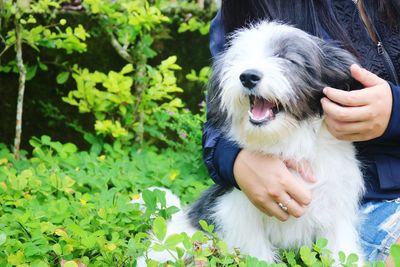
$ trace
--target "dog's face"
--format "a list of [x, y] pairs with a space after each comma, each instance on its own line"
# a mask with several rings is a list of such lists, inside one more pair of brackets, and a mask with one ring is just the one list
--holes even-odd
[[238, 31], [231, 36], [228, 48], [215, 62], [209, 92], [209, 112], [211, 120], [221, 127], [227, 127], [229, 134], [242, 143], [261, 138], [278, 138], [296, 128], [300, 122], [311, 117], [318, 117], [321, 113], [320, 100], [322, 96], [322, 89], [327, 85], [338, 88], [348, 89], [352, 81], [350, 74], [350, 65], [357, 62], [349, 52], [329, 44], [298, 29], [283, 24], [263, 22], [251, 28]]

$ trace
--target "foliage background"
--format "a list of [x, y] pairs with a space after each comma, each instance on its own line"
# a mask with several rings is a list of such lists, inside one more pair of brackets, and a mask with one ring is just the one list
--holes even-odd
[[[100, 24], [99, 19], [85, 11], [74, 11], [61, 9], [55, 14], [37, 14], [33, 16], [39, 20], [37, 24], [28, 25], [28, 29], [39, 25], [48, 26], [52, 24], [58, 24], [60, 19], [66, 19], [67, 26], [74, 27], [81, 24], [89, 36], [84, 42], [87, 47], [83, 53], [76, 52], [68, 53], [64, 50], [45, 47], [38, 51], [27, 45], [23, 44], [25, 64], [30, 67], [37, 65], [37, 58], [47, 65], [47, 71], [36, 66], [36, 75], [27, 81], [24, 107], [23, 134], [22, 145], [24, 149], [30, 150], [29, 141], [31, 136], [49, 135], [58, 140], [65, 142], [73, 140], [80, 148], [89, 148], [88, 144], [83, 140], [82, 135], [67, 124], [75, 121], [87, 131], [93, 131], [93, 117], [88, 114], [79, 114], [78, 110], [64, 102], [61, 98], [68, 95], [76, 86], [72, 78], [62, 84], [58, 84], [55, 78], [60, 73], [71, 70], [76, 63], [81, 68], [87, 68], [91, 71], [105, 72], [122, 69], [128, 62], [121, 57], [111, 43], [105, 27]], [[185, 90], [180, 96], [191, 111], [198, 114], [200, 110], [199, 104], [204, 100], [204, 84], [190, 81], [185, 77], [193, 69], [197, 71], [210, 64], [210, 56], [208, 48], [208, 35], [194, 31], [178, 32], [179, 26], [194, 17], [200, 19], [202, 23], [208, 23], [215, 12], [215, 7], [210, 6], [210, 2], [206, 2], [204, 9], [199, 8], [195, 1], [157, 1], [162, 7], [162, 13], [170, 20], [157, 26], [158, 30], [153, 31], [154, 43], [150, 46], [157, 54], [148, 58], [149, 65], [156, 66], [163, 60], [173, 55], [177, 55], [177, 63], [182, 69], [176, 73], [177, 85]], [[2, 109], [0, 116], [0, 143], [12, 144], [15, 132], [15, 116], [17, 101], [18, 75], [17, 71], [5, 72], [5, 67], [11, 61], [15, 60], [15, 52], [10, 49], [0, 57], [0, 105]], [[9, 31], [14, 26], [12, 20], [6, 22], [5, 17], [6, 1], [1, 1], [3, 10], [2, 24], [0, 28], [1, 36], [6, 38]], [[4, 42], [0, 42], [0, 51], [5, 47]]]
[[[91, 0], [82, 1], [40, 0], [0, 0], [0, 104], [2, 108], [0, 115], [0, 266], [134, 266], [138, 255], [142, 255], [150, 244], [143, 239], [157, 216], [168, 218], [175, 208], [166, 206], [163, 193], [145, 191], [153, 185], [171, 188], [186, 203], [192, 200], [211, 183], [201, 160], [201, 128], [204, 121], [204, 96], [210, 58], [208, 50], [208, 32], [209, 22], [215, 13], [216, 7], [212, 1], [140, 0], [131, 1]], [[17, 160], [13, 144], [16, 123], [17, 103], [23, 103], [18, 96], [21, 85], [25, 86], [22, 127], [22, 149]], [[144, 191], [145, 206], [128, 203], [137, 199]]]

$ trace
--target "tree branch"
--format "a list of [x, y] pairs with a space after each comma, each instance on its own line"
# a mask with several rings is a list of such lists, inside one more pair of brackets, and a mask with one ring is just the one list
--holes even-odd
[[133, 63], [134, 61], [132, 57], [127, 50], [127, 49], [122, 46], [121, 45], [117, 39], [112, 32], [110, 33], [109, 34], [111, 39], [111, 43], [114, 48], [121, 57], [125, 60], [130, 63]]
[[4, 50], [0, 52], [0, 59], [2, 56], [11, 46], [7, 46], [3, 49]]

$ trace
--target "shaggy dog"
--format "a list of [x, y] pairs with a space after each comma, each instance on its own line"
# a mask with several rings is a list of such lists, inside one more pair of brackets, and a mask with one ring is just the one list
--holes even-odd
[[[317, 180], [315, 184], [308, 185], [313, 192], [312, 201], [304, 215], [299, 218], [290, 217], [288, 221], [282, 222], [259, 211], [240, 190], [215, 185], [205, 192], [198, 201], [186, 210], [174, 216], [169, 224], [168, 234], [183, 232], [192, 233], [199, 229], [198, 222], [204, 220], [215, 226], [216, 231], [231, 248], [239, 248], [243, 254], [249, 254], [269, 262], [279, 261], [277, 250], [298, 248], [302, 245], [310, 245], [321, 236], [329, 240], [328, 246], [336, 258], [339, 251], [362, 255], [356, 228], [358, 221], [358, 205], [363, 189], [363, 180], [355, 155], [355, 150], [350, 142], [338, 140], [331, 135], [324, 124], [320, 102], [323, 88], [329, 85], [336, 88], [349, 89], [354, 83], [350, 74], [350, 65], [358, 61], [346, 51], [293, 27], [273, 22], [263, 22], [254, 26], [237, 31], [230, 37], [227, 50], [215, 60], [209, 91], [209, 111], [211, 122], [222, 130], [228, 138], [242, 147], [265, 154], [278, 156], [283, 160], [309, 163]], [[168, 259], [166, 255], [153, 252], [150, 256], [162, 261]], [[297, 173], [293, 172], [297, 179], [302, 179]]]

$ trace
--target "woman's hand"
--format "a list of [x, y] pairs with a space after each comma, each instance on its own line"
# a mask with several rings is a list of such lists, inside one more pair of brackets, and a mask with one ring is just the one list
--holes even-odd
[[363, 141], [373, 139], [381, 136], [385, 131], [388, 125], [390, 119], [392, 108], [392, 95], [390, 86], [387, 82], [371, 72], [356, 65], [351, 65], [351, 76], [365, 86], [364, 89], [352, 91], [345, 91], [332, 88], [325, 88], [324, 93], [326, 96], [321, 101], [325, 116], [325, 121], [329, 131], [338, 139], [352, 141]]
[[[306, 164], [296, 164], [292, 162], [284, 162], [280, 159], [276, 157], [264, 155], [243, 149], [237, 156], [234, 166], [234, 176], [239, 186], [253, 204], [260, 210], [270, 216], [273, 216], [284, 222], [292, 215], [296, 217], [300, 217], [304, 214], [306, 206], [311, 203], [311, 192], [307, 187], [305, 181], [295, 178], [288, 169], [288, 166], [301, 174], [307, 181], [316, 181]], [[277, 203], [281, 203], [289, 209], [285, 212]]]

